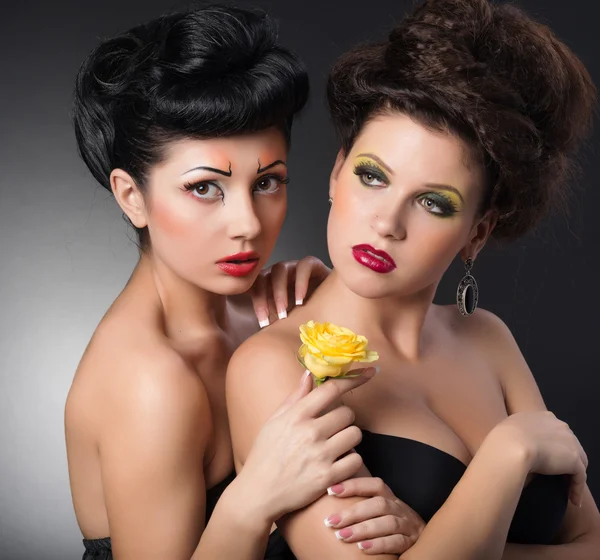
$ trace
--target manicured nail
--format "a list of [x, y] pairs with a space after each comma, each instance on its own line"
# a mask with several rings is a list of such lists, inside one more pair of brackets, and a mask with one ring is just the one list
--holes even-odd
[[259, 324], [260, 328], [264, 328], [270, 324], [268, 316], [268, 311], [264, 309], [258, 309], [256, 313], [259, 320]]
[[299, 306], [303, 305], [303, 299], [296, 299], [296, 302], [295, 302], [297, 306]]
[[278, 312], [278, 317], [279, 319], [283, 319], [287, 318], [287, 314], [286, 310], [283, 310]]
[[337, 515], [332, 515], [330, 516], [324, 520], [324, 523], [326, 527], [334, 527], [338, 525], [341, 521], [341, 516]]
[[328, 495], [338, 495], [342, 493], [344, 489], [344, 488], [343, 484], [337, 484], [328, 488], [327, 491]]
[[348, 538], [352, 536], [353, 532], [351, 528], [345, 528], [335, 532], [336, 537], [340, 540], [342, 540]]
[[372, 548], [373, 547], [373, 543], [370, 541], [364, 541], [358, 543], [358, 548], [362, 550], [367, 550]]

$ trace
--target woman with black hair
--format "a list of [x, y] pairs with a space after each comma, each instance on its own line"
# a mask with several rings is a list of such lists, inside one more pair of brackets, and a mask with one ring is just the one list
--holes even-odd
[[[103, 42], [84, 62], [77, 79], [74, 110], [75, 131], [81, 156], [99, 183], [111, 192], [138, 234], [141, 256], [129, 281], [98, 326], [78, 368], [66, 405], [65, 421], [70, 480], [77, 520], [85, 539], [85, 559], [190, 559], [262, 559], [274, 520], [317, 499], [332, 484], [350, 478], [360, 467], [360, 456], [348, 452], [359, 443], [361, 435], [348, 408], [330, 408], [340, 394], [367, 381], [374, 373], [366, 370], [362, 378], [331, 384], [309, 394], [311, 382], [306, 376], [263, 431], [243, 472], [235, 479], [225, 400], [225, 368], [234, 349], [258, 328], [248, 293], [272, 251], [286, 213], [287, 156], [293, 119], [307, 101], [308, 81], [303, 65], [292, 53], [278, 44], [273, 23], [263, 14], [218, 6], [164, 16]], [[311, 271], [323, 275], [323, 266], [308, 258], [289, 274], [296, 277], [297, 298], [303, 298]], [[284, 319], [287, 309], [285, 275], [272, 272], [278, 315]], [[262, 326], [269, 322], [265, 303], [257, 305], [256, 313]], [[421, 521], [413, 514], [415, 532]]]

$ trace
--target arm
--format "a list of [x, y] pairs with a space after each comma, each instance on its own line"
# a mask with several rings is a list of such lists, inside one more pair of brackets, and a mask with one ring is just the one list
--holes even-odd
[[[569, 501], [564, 520], [555, 545], [550, 546], [524, 545], [507, 543], [502, 560], [567, 560], [571, 559], [586, 560], [597, 560], [600, 547], [600, 514], [591, 494], [586, 485], [580, 509]], [[510, 367], [503, 368], [502, 380], [507, 408], [509, 414], [525, 411], [547, 410], [545, 404], [532, 374], [507, 326], [498, 318], [490, 313], [486, 313], [490, 328], [501, 342], [510, 361]]]
[[[114, 556], [120, 560], [154, 559], [189, 560], [198, 545], [194, 558], [218, 558], [257, 559], [261, 557], [270, 526], [261, 527], [259, 518], [242, 509], [248, 502], [241, 499], [245, 487], [239, 482], [224, 494], [209, 524], [209, 529], [198, 546], [204, 528], [206, 490], [204, 476], [207, 446], [212, 429], [209, 401], [200, 378], [176, 354], [156, 355], [150, 361], [146, 359], [132, 367], [130, 363], [121, 377], [125, 381], [111, 394], [99, 444], [104, 491]], [[230, 539], [233, 530], [237, 538]]]
[[[579, 508], [570, 504], [561, 533], [561, 544], [549, 546], [517, 545], [505, 544], [510, 525], [529, 470], [527, 457], [520, 452], [507, 454], [510, 450], [498, 438], [497, 428], [491, 432], [475, 455], [465, 474], [444, 505], [431, 520], [414, 546], [401, 557], [408, 560], [460, 559], [467, 560], [501, 558], [505, 560], [562, 560], [596, 558], [598, 547], [598, 511], [587, 488], [584, 492], [583, 507]], [[546, 410], [532, 375], [507, 327], [498, 319], [489, 313], [478, 311], [478, 324], [473, 326], [487, 343], [486, 350], [498, 364], [509, 414]]]
[[[274, 334], [264, 332], [247, 341], [237, 350], [229, 364], [227, 376], [227, 399], [234, 454], [238, 471], [244, 464], [258, 432], [297, 383], [303, 371], [295, 359], [295, 351]], [[281, 518], [277, 523], [298, 560], [315, 560], [323, 558], [335, 558], [341, 560], [364, 559], [364, 553], [356, 546], [350, 546], [338, 540], [324, 524], [324, 520], [340, 507], [334, 496], [323, 495], [311, 505]], [[371, 555], [378, 560], [393, 560], [397, 555]], [[365, 498], [348, 498], [348, 505], [361, 502]]]

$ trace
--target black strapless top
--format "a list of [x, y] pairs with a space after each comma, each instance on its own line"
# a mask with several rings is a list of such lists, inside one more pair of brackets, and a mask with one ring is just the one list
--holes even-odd
[[[81, 560], [113, 560], [110, 536], [106, 538], [96, 539], [91, 540], [83, 539], [85, 551]], [[234, 471], [221, 482], [206, 491], [206, 514], [205, 519], [207, 523], [210, 518], [215, 507], [223, 492], [236, 476]]]
[[[466, 466], [458, 459], [441, 450], [424, 443], [401, 437], [380, 434], [363, 430], [363, 439], [356, 449], [372, 475], [381, 478], [397, 496], [421, 516], [426, 524], [446, 501], [455, 486], [466, 471]], [[523, 491], [510, 527], [507, 542], [526, 544], [552, 544], [564, 517], [568, 500], [569, 478], [565, 476], [550, 476], [536, 475]], [[275, 531], [270, 537], [267, 558], [271, 560], [296, 560], [279, 531]]]

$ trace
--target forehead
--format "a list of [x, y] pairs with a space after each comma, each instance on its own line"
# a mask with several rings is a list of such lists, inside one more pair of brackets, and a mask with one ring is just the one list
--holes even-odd
[[285, 161], [287, 153], [287, 145], [283, 133], [274, 127], [262, 131], [221, 138], [196, 139], [190, 138], [182, 139], [170, 142], [165, 148], [163, 160], [157, 167], [161, 170], [176, 171], [180, 169], [184, 171], [198, 165], [208, 165], [225, 169], [229, 169], [230, 164], [233, 173], [236, 169], [247, 171], [250, 167], [256, 171], [259, 163], [264, 166], [278, 159]]
[[374, 153], [393, 169], [404, 177], [420, 181], [445, 183], [460, 186], [479, 182], [482, 176], [482, 171], [472, 155], [469, 146], [456, 135], [446, 131], [438, 131], [425, 126], [407, 115], [400, 113], [390, 113], [376, 116], [366, 123], [356, 140], [349, 155], [351, 158], [363, 153]]

